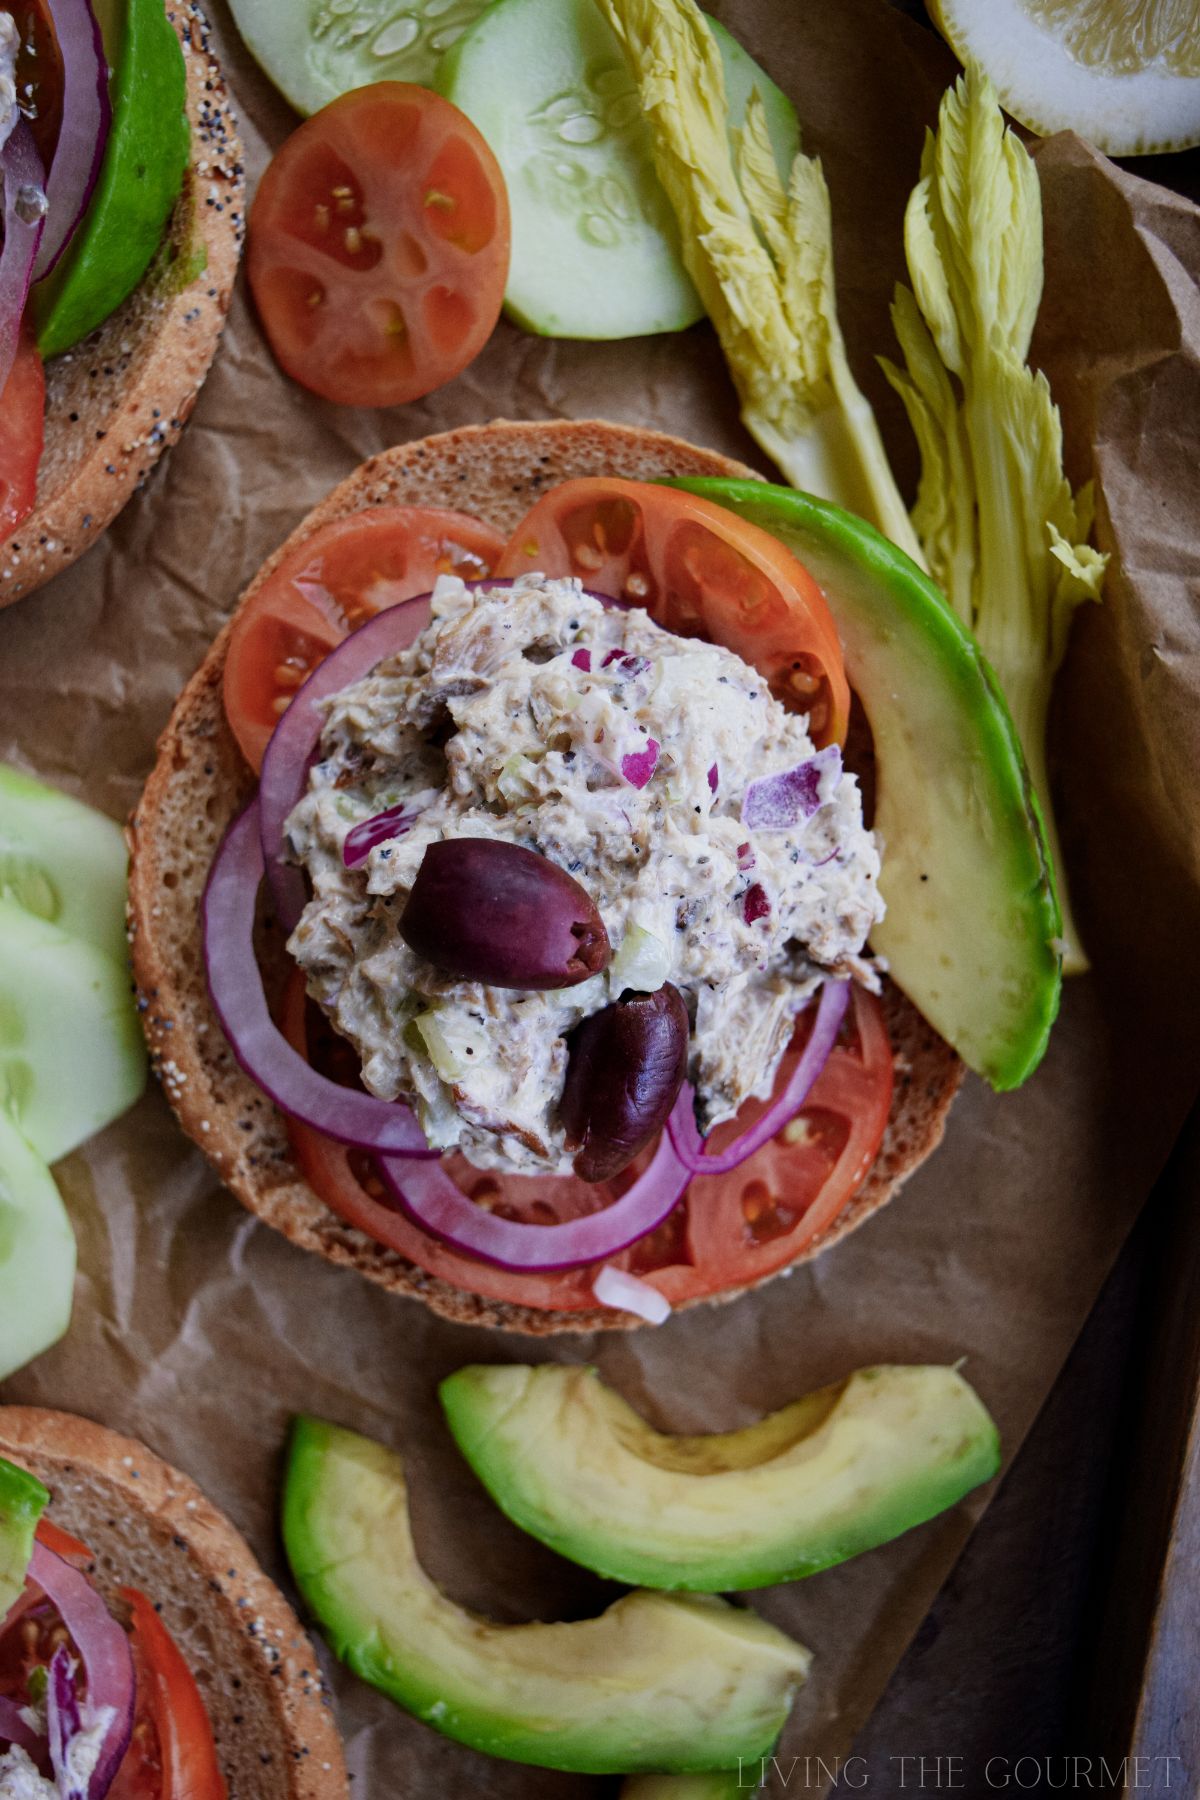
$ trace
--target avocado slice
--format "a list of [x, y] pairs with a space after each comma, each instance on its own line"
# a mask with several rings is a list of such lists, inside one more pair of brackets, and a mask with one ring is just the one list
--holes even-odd
[[731, 1766], [769, 1753], [811, 1659], [808, 1651], [753, 1614], [718, 1599], [628, 1593], [597, 1618], [578, 1622], [497, 1626], [450, 1602], [425, 1574], [414, 1555], [402, 1460], [384, 1446], [321, 1420], [301, 1416], [293, 1429], [283, 1501], [283, 1537], [297, 1585], [339, 1657], [359, 1676], [448, 1736], [501, 1758], [582, 1773], [680, 1771]]
[[27, 1569], [32, 1556], [37, 1524], [50, 1499], [48, 1491], [38, 1479], [15, 1464], [0, 1457], [0, 1621], [23, 1592]]
[[187, 76], [182, 48], [170, 15], [160, 0], [122, 0], [120, 7], [106, 4], [98, 11], [111, 70], [112, 122], [95, 191], [59, 266], [33, 290], [38, 349], [45, 359], [67, 350], [106, 320], [138, 285], [158, 251], [167, 221], [181, 190], [190, 155], [190, 130], [185, 109]]
[[1061, 984], [1061, 919], [1040, 812], [1001, 688], [973, 638], [932, 583], [907, 556], [862, 519], [811, 495], [765, 483], [698, 478], [667, 483], [706, 497], [765, 529], [792, 550], [823, 588], [842, 639], [848, 679], [864, 707], [874, 738], [877, 767], [875, 825], [884, 846], [880, 888], [888, 913], [871, 938], [900, 987], [968, 1065], [999, 1091], [1019, 1086], [1040, 1062], [1059, 1003]]
[[727, 1434], [690, 1438], [665, 1436], [652, 1429], [588, 1367], [475, 1366], [463, 1368], [440, 1384], [441, 1402], [459, 1447], [498, 1505], [521, 1527], [566, 1557], [609, 1577], [659, 1588], [709, 1592], [743, 1589], [804, 1577], [880, 1544], [944, 1511], [1000, 1466], [996, 1427], [975, 1393], [955, 1369], [942, 1366], [882, 1366], [860, 1370], [843, 1382], [813, 1392], [755, 1424]]

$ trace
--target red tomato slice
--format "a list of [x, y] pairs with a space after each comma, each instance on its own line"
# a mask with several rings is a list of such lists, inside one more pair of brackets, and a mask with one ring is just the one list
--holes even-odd
[[369, 617], [404, 600], [430, 592], [439, 574], [452, 573], [470, 581], [490, 574], [504, 544], [500, 533], [467, 515], [445, 509], [380, 506], [318, 529], [274, 570], [239, 614], [227, 652], [223, 692], [226, 715], [247, 761], [258, 772], [270, 736], [294, 694], [330, 650]]
[[0, 541], [7, 541], [32, 512], [36, 498], [38, 468], [44, 441], [45, 381], [41, 359], [30, 327], [23, 324], [14, 363], [0, 396]]
[[734, 651], [766, 677], [773, 693], [790, 708], [806, 712], [815, 743], [845, 742], [850, 699], [836, 627], [820, 588], [802, 564], [771, 535], [707, 500], [650, 483], [598, 477], [566, 481], [543, 495], [514, 533], [494, 573], [511, 577], [534, 569], [554, 577], [577, 576], [589, 589], [646, 609], [657, 622], [682, 636], [701, 635]]
[[314, 392], [341, 405], [384, 406], [406, 403], [431, 392], [460, 372], [479, 352], [500, 317], [511, 247], [508, 200], [500, 167], [473, 123], [444, 97], [408, 83], [382, 82], [345, 93], [305, 122], [284, 144], [262, 178], [249, 217], [247, 267], [251, 289], [272, 350], [286, 372]]
[[227, 1789], [217, 1760], [211, 1725], [201, 1696], [188, 1664], [150, 1601], [138, 1589], [121, 1588], [121, 1597], [131, 1608], [138, 1687], [138, 1710], [131, 1744], [110, 1791], [110, 1800], [226, 1800]]
[[80, 1569], [86, 1569], [94, 1560], [92, 1553], [82, 1542], [47, 1517], [42, 1517], [36, 1527], [36, 1538], [51, 1552]]
[[[891, 1107], [894, 1063], [879, 1001], [856, 986], [843, 1032], [805, 1106], [778, 1137], [728, 1176], [696, 1178], [663, 1226], [612, 1261], [651, 1283], [675, 1305], [762, 1278], [788, 1264], [839, 1216], [862, 1184], [877, 1154]], [[310, 1186], [340, 1218], [427, 1271], [470, 1293], [540, 1310], [575, 1311], [594, 1307], [595, 1267], [536, 1275], [501, 1269], [468, 1257], [429, 1235], [391, 1204], [370, 1158], [289, 1119], [289, 1131], [297, 1161]], [[651, 1153], [647, 1152], [615, 1183], [597, 1187], [568, 1178], [504, 1177], [475, 1168], [459, 1156], [447, 1158], [446, 1168], [473, 1198], [505, 1216], [550, 1225], [595, 1210], [620, 1196]], [[295, 1047], [340, 1080], [353, 1081], [354, 1056], [306, 999], [302, 975], [294, 969], [285, 992], [280, 1026]], [[713, 1135], [716, 1149], [751, 1124], [766, 1103], [749, 1101], [735, 1120]], [[801, 1020], [781, 1072], [782, 1083], [807, 1040], [808, 1021]]]

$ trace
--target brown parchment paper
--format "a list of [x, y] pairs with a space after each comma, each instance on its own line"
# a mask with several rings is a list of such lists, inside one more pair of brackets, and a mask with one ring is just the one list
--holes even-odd
[[[469, 1359], [595, 1358], [605, 1377], [662, 1426], [691, 1432], [740, 1425], [811, 1387], [875, 1360], [965, 1360], [999, 1422], [1010, 1459], [1040, 1406], [1171, 1144], [1197, 1086], [1200, 913], [1200, 298], [1200, 214], [1063, 137], [1038, 152], [1047, 216], [1047, 295], [1037, 346], [1064, 403], [1073, 473], [1098, 475], [1100, 537], [1115, 556], [1105, 604], [1079, 618], [1054, 717], [1063, 820], [1080, 914], [1095, 948], [1096, 973], [1070, 984], [1046, 1063], [1021, 1092], [1001, 1099], [968, 1080], [942, 1149], [891, 1208], [828, 1257], [729, 1307], [699, 1310], [637, 1335], [532, 1343], [450, 1326], [294, 1249], [239, 1209], [179, 1132], [158, 1092], [56, 1170], [80, 1240], [77, 1309], [69, 1338], [3, 1387], [3, 1398], [72, 1408], [133, 1433], [191, 1473], [249, 1536], [267, 1567], [285, 1580], [275, 1523], [281, 1450], [290, 1413], [312, 1409], [401, 1446], [412, 1468], [417, 1537], [426, 1565], [458, 1599], [503, 1620], [585, 1616], [613, 1591], [525, 1538], [497, 1514], [451, 1449], [434, 1400], [437, 1378]], [[311, 505], [363, 457], [395, 441], [487, 417], [604, 416], [661, 426], [754, 461], [709, 330], [611, 346], [541, 342], [505, 325], [459, 381], [403, 412], [355, 413], [321, 404], [278, 374], [242, 297], [188, 432], [101, 543], [53, 585], [0, 615], [0, 753], [122, 817], [134, 803], [174, 697], [255, 567]], [[841, 312], [854, 357], [907, 479], [913, 449], [872, 356], [893, 350], [886, 305], [901, 265], [901, 213], [951, 60], [940, 43], [875, 0], [727, 0], [717, 10], [798, 104], [808, 146], [824, 156], [834, 202]], [[780, 1759], [845, 1753], [983, 1507], [986, 1494], [884, 1549], [753, 1603], [817, 1652]], [[470, 1793], [493, 1800], [585, 1800], [606, 1784], [496, 1763], [441, 1739], [339, 1671], [332, 1674], [359, 1800]], [[240, 48], [222, 5], [217, 37], [242, 115], [251, 183], [294, 120]]]

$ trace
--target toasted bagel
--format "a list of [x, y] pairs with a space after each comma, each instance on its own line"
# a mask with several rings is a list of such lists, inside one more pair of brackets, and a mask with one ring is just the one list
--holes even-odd
[[244, 227], [244, 188], [241, 147], [221, 71], [210, 50], [208, 23], [195, 0], [164, 0], [185, 53], [191, 160], [160, 251], [139, 286], [102, 325], [75, 347], [46, 364], [45, 443], [38, 470], [37, 501], [31, 516], [0, 547], [0, 607], [15, 601], [73, 563], [107, 527], [185, 424], [213, 358], [229, 305]]
[[[227, 725], [222, 704], [222, 675], [231, 626], [227, 624], [179, 699], [159, 744], [157, 761], [131, 824], [130, 933], [139, 1004], [155, 1068], [180, 1122], [244, 1205], [291, 1240], [398, 1293], [415, 1296], [448, 1319], [540, 1335], [635, 1327], [640, 1321], [608, 1309], [558, 1313], [489, 1300], [450, 1285], [344, 1224], [304, 1182], [293, 1159], [284, 1118], [236, 1064], [212, 1011], [205, 976], [198, 912], [206, 875], [227, 826], [252, 796], [256, 784]], [[511, 532], [544, 488], [586, 474], [652, 479], [678, 474], [748, 477], [752, 472], [729, 459], [658, 433], [600, 422], [498, 423], [432, 436], [385, 452], [360, 467], [302, 522], [245, 592], [243, 605], [282, 558], [319, 526], [378, 504], [409, 504], [459, 508]], [[874, 1213], [938, 1144], [964, 1069], [955, 1054], [896, 989], [887, 988], [886, 1013], [896, 1061], [895, 1098], [880, 1153], [862, 1189], [837, 1221], [797, 1259], [806, 1260], [836, 1242]], [[266, 929], [261, 955], [268, 991], [277, 991], [287, 967], [281, 932]], [[746, 1291], [733, 1285], [719, 1299]]]
[[155, 1605], [193, 1672], [207, 1709], [230, 1795], [259, 1796], [261, 1800], [335, 1800], [349, 1793], [341, 1742], [310, 1642], [283, 1596], [261, 1571], [244, 1539], [193, 1483], [136, 1442], [76, 1415], [20, 1406], [0, 1406], [0, 1455], [30, 1470], [52, 1493], [47, 1516], [84, 1542], [96, 1558], [89, 1575], [110, 1604], [123, 1584], [140, 1588]]

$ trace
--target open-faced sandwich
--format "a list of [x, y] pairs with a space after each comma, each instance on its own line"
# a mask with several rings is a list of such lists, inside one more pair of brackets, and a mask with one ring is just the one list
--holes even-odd
[[[178, 704], [132, 827], [131, 928], [140, 1006], [159, 1073], [181, 1120], [243, 1202], [293, 1239], [449, 1316], [539, 1332], [661, 1319], [674, 1305], [731, 1296], [827, 1247], [873, 1212], [937, 1144], [965, 1062], [1000, 1088], [1022, 1081], [1042, 1054], [1058, 998], [1057, 913], [1039, 821], [1008, 712], [972, 640], [916, 566], [861, 520], [672, 438], [596, 423], [485, 426], [402, 447], [366, 464], [303, 523], [257, 578]], [[264, 873], [270, 907], [253, 929]]]
[[228, 306], [242, 233], [242, 154], [202, 11], [188, 0], [25, 0], [0, 10], [0, 170], [3, 174], [4, 234], [0, 266], [0, 605], [11, 602], [69, 565], [103, 531], [184, 424], [212, 359]]
[[224, 1800], [227, 1794], [274, 1800], [334, 1800], [348, 1792], [341, 1745], [308, 1639], [280, 1594], [259, 1569], [246, 1543], [191, 1482], [138, 1444], [81, 1418], [34, 1408], [0, 1406], [0, 1794], [11, 1800]]

